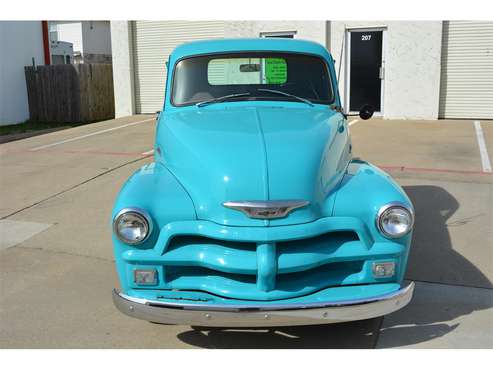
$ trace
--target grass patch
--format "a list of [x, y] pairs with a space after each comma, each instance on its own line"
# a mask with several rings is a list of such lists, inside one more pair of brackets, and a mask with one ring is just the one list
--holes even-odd
[[26, 133], [55, 128], [74, 127], [86, 124], [87, 123], [60, 123], [38, 122], [27, 121], [22, 123], [9, 125], [0, 126], [0, 136], [6, 135]]

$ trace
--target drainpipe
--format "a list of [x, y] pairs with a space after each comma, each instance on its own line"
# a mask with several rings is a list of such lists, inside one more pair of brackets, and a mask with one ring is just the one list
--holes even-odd
[[49, 38], [48, 25], [48, 21], [41, 21], [42, 25], [43, 43], [44, 55], [44, 59], [45, 65], [50, 65], [51, 63], [50, 42]]

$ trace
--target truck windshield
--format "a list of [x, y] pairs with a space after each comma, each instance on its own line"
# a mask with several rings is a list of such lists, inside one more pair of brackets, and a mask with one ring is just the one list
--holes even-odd
[[[219, 54], [186, 58], [177, 63], [174, 70], [171, 97], [172, 104], [176, 106], [185, 106], [204, 102], [228, 96], [227, 101], [254, 100], [300, 101], [300, 98], [316, 104], [333, 104], [334, 96], [329, 73], [326, 63], [322, 58], [304, 54], [264, 52], [262, 53], [243, 53]], [[280, 93], [271, 93], [275, 90]]]

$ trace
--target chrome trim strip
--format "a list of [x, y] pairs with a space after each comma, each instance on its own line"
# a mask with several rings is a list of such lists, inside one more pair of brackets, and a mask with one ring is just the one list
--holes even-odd
[[[381, 207], [380, 208], [376, 215], [376, 219], [375, 219], [377, 230], [384, 236], [391, 239], [394, 239], [402, 237], [406, 235], [413, 229], [414, 225], [415, 216], [413, 208], [402, 202], [395, 201], [386, 204]], [[404, 234], [393, 236], [386, 233], [381, 227], [380, 222], [380, 218], [383, 213], [387, 210], [392, 207], [404, 209], [410, 213], [411, 217], [411, 224], [408, 231]]]
[[[141, 208], [135, 207], [127, 207], [119, 211], [115, 216], [113, 220], [113, 231], [115, 235], [119, 240], [128, 245], [135, 245], [140, 244], [146, 241], [151, 234], [153, 230], [153, 224], [152, 219], [149, 213], [145, 210]], [[137, 213], [144, 217], [147, 222], [148, 226], [148, 232], [145, 238], [139, 242], [131, 243], [127, 241], [121, 239], [116, 229], [116, 222], [120, 216], [124, 214], [130, 212]]]
[[250, 218], [263, 219], [271, 219], [284, 217], [295, 209], [301, 208], [306, 206], [310, 203], [305, 200], [278, 200], [266, 201], [250, 200], [252, 201], [244, 200], [242, 201], [228, 201], [223, 203], [223, 206], [229, 208], [241, 211]]
[[342, 322], [366, 319], [386, 315], [403, 307], [409, 303], [412, 297], [415, 286], [414, 282], [410, 282], [406, 287], [392, 293], [357, 300], [335, 301], [306, 304], [293, 304], [265, 306], [234, 305], [234, 306], [202, 304], [189, 304], [161, 302], [131, 297], [114, 290], [113, 295], [114, 304], [122, 313], [137, 318], [149, 321], [172, 324], [177, 324], [234, 327], [254, 327], [303, 325]]

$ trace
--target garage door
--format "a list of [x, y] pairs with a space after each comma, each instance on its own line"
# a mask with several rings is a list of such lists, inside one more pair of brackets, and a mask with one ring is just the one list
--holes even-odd
[[443, 23], [443, 31], [441, 85], [439, 115], [444, 118], [493, 119], [493, 22], [451, 21]]
[[134, 44], [135, 94], [136, 109], [137, 113], [153, 113], [162, 109], [165, 87], [165, 63], [168, 59], [169, 55], [175, 47], [185, 42], [204, 39], [219, 38], [224, 37], [224, 22], [220, 21], [162, 21], [158, 22], [152, 21], [135, 21], [133, 25]]

